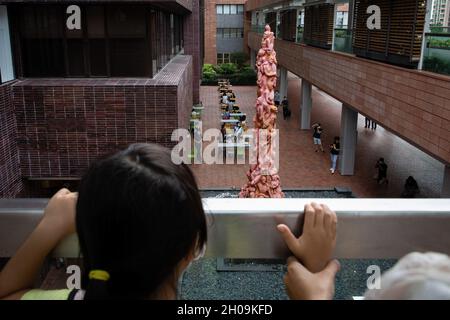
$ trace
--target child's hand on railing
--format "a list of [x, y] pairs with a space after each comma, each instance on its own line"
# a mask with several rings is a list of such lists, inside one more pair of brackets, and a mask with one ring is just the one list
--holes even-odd
[[70, 192], [68, 189], [63, 188], [56, 193], [49, 201], [44, 211], [44, 215], [41, 224], [45, 225], [46, 228], [50, 229], [54, 232], [59, 235], [61, 239], [71, 234], [75, 233], [75, 215], [77, 198], [78, 194]]
[[328, 263], [324, 270], [318, 273], [312, 273], [305, 268], [295, 257], [289, 257], [287, 263], [288, 265], [287, 272], [284, 279], [288, 296], [293, 300], [333, 300], [335, 289], [335, 276], [341, 266], [337, 260], [333, 260]]
[[325, 205], [321, 205], [314, 203], [305, 205], [304, 216], [304, 225], [302, 234], [298, 239], [284, 223], [277, 226], [288, 247], [298, 260], [302, 262], [305, 267], [311, 272], [316, 273], [322, 271], [331, 259], [336, 243], [336, 237], [337, 217], [335, 212], [331, 210]]

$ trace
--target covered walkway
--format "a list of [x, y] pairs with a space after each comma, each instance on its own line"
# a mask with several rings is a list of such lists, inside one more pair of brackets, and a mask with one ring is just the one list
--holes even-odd
[[[280, 174], [284, 188], [310, 188], [349, 187], [357, 197], [400, 197], [404, 182], [409, 175], [415, 176], [420, 188], [422, 197], [439, 197], [443, 181], [444, 165], [418, 149], [379, 126], [375, 132], [364, 128], [364, 117], [359, 116], [358, 127], [358, 139], [356, 155], [355, 176], [330, 175], [329, 166], [329, 156], [327, 147], [332, 141], [335, 136], [340, 135], [341, 103], [321, 91], [314, 88], [312, 93], [313, 103], [311, 118], [312, 122], [321, 122], [324, 132], [323, 141], [326, 153], [315, 153], [312, 141], [312, 132], [299, 130], [299, 112], [301, 85], [301, 80], [289, 73], [288, 97], [292, 115], [291, 119], [286, 121], [282, 117], [282, 113], [279, 114], [278, 124], [280, 131]], [[233, 187], [240, 188], [245, 181], [245, 175], [248, 165], [191, 165], [198, 180], [200, 188], [228, 188]], [[216, 87], [201, 87], [201, 99], [205, 107], [203, 119], [203, 128], [219, 128], [219, 117], [218, 96]], [[256, 87], [234, 87], [238, 102], [243, 112], [247, 113], [249, 124], [252, 125], [253, 110], [256, 93]], [[388, 172], [389, 184], [379, 186], [374, 179], [376, 159], [384, 157], [389, 167]]]

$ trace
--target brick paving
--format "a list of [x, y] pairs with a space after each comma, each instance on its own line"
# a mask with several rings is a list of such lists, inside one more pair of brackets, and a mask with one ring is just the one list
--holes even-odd
[[[333, 175], [329, 172], [330, 161], [327, 147], [324, 153], [315, 153], [312, 141], [312, 131], [299, 130], [300, 79], [289, 73], [288, 99], [292, 112], [291, 120], [284, 121], [280, 112], [278, 122], [278, 126], [280, 130], [280, 173], [283, 188], [308, 188], [349, 187], [357, 197], [399, 197], [403, 189], [404, 182], [409, 175], [413, 175], [418, 182], [422, 197], [439, 197], [443, 179], [444, 165], [438, 161], [386, 130], [379, 126], [375, 132], [364, 128], [364, 117], [359, 115], [357, 156], [354, 176], [342, 176], [337, 173]], [[200, 188], [228, 188], [233, 187], [240, 188], [246, 181], [245, 173], [248, 169], [248, 165], [207, 165], [203, 164], [191, 166], [197, 178]], [[321, 122], [324, 129], [323, 143], [325, 147], [332, 143], [334, 136], [339, 135], [340, 128], [341, 104], [337, 101], [314, 87], [313, 92], [313, 99], [312, 122]], [[218, 93], [216, 87], [201, 87], [201, 99], [205, 107], [203, 118], [203, 128], [220, 128], [220, 113], [218, 105]], [[247, 113], [248, 124], [253, 127], [254, 104], [256, 96], [256, 87], [238, 87], [234, 88], [241, 111]], [[388, 171], [389, 185], [378, 185], [373, 178], [376, 172], [374, 167], [378, 157], [384, 157], [389, 167]]]

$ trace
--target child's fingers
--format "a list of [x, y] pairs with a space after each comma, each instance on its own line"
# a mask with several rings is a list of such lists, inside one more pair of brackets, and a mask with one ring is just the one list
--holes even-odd
[[277, 228], [280, 232], [286, 244], [291, 252], [295, 254], [298, 251], [299, 245], [298, 239], [295, 236], [287, 226], [283, 224], [281, 224], [277, 226]]
[[315, 227], [322, 226], [323, 224], [324, 214], [322, 206], [321, 206], [316, 203], [312, 203], [312, 207], [314, 208], [315, 214], [315, 221], [314, 225]]
[[315, 212], [313, 207], [310, 204], [306, 204], [304, 210], [304, 229], [310, 229], [314, 227], [315, 216]]

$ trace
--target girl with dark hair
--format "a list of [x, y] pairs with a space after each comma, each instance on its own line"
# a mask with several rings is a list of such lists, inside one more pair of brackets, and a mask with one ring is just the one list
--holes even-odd
[[[49, 201], [41, 221], [27, 240], [0, 273], [0, 298], [48, 299], [174, 299], [177, 295], [177, 282], [183, 272], [193, 260], [202, 255], [207, 239], [206, 219], [195, 179], [189, 168], [184, 164], [176, 165], [172, 162], [170, 151], [157, 145], [145, 144], [133, 144], [126, 150], [93, 164], [82, 179], [78, 195], [63, 188]], [[82, 290], [30, 290], [45, 258], [57, 244], [76, 230], [78, 236], [83, 262]]]

